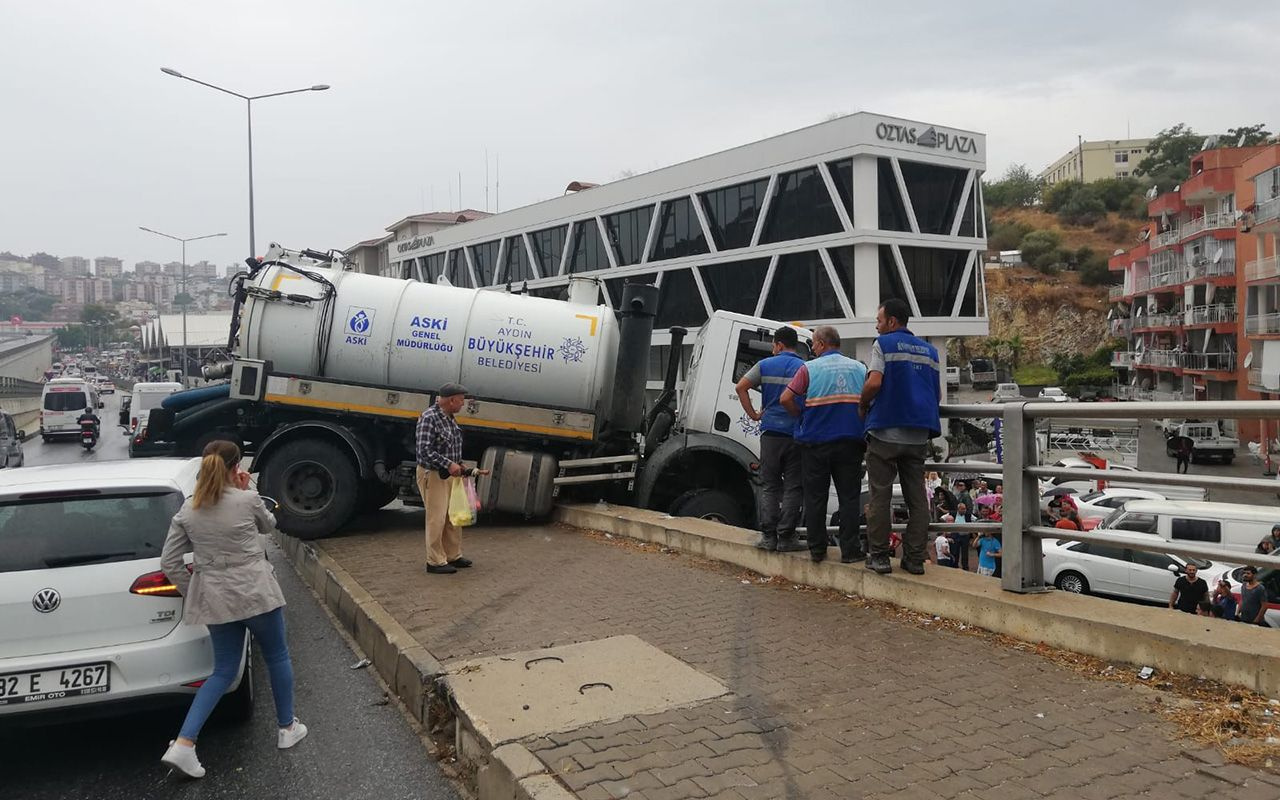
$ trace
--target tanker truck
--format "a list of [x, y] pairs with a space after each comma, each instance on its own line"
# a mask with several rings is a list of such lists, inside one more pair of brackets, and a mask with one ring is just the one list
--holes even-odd
[[[216, 438], [237, 442], [251, 456], [260, 492], [277, 500], [280, 529], [305, 540], [331, 534], [359, 512], [378, 509], [414, 487], [416, 420], [446, 382], [462, 383], [470, 394], [457, 420], [464, 431], [464, 457], [492, 470], [476, 485], [486, 511], [536, 518], [549, 514], [554, 499], [605, 500], [753, 527], [757, 509], [759, 427], [742, 412], [733, 385], [755, 362], [771, 353], [772, 335], [780, 323], [718, 310], [699, 330], [678, 406], [675, 402], [683, 329], [674, 328], [663, 388], [645, 402], [657, 288], [627, 283], [619, 312], [600, 302], [595, 280], [574, 280], [567, 301], [382, 277], [350, 271], [341, 252], [290, 251], [273, 244], [263, 260], [252, 260], [232, 281], [235, 303], [225, 358], [205, 368], [205, 377], [227, 382], [175, 394], [153, 411], [146, 431], [150, 451], [190, 457]], [[810, 333], [797, 327], [805, 351]]]

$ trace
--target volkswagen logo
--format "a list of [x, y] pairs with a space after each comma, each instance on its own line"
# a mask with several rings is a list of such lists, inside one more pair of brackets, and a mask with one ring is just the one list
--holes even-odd
[[40, 613], [49, 613], [55, 610], [60, 606], [61, 600], [60, 594], [54, 588], [46, 588], [37, 592], [33, 598], [32, 603], [33, 607]]

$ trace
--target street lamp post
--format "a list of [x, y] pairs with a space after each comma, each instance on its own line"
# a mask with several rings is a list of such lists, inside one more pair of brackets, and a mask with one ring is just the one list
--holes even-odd
[[330, 86], [323, 83], [303, 88], [252, 96], [247, 96], [219, 86], [187, 76], [171, 68], [161, 67], [163, 74], [190, 81], [233, 96], [246, 101], [248, 136], [248, 168], [249, 212], [249, 258], [256, 257], [253, 181], [252, 138], [252, 101], [303, 92], [328, 90]]
[[140, 225], [139, 229], [159, 236], [180, 242], [182, 247], [182, 255], [180, 285], [182, 293], [187, 295], [188, 302], [182, 303], [182, 336], [181, 359], [182, 376], [186, 377], [187, 371], [187, 308], [189, 304], [190, 295], [186, 293], [187, 283], [186, 244], [192, 241], [226, 236], [226, 233], [218, 233], [184, 238], [157, 231]]

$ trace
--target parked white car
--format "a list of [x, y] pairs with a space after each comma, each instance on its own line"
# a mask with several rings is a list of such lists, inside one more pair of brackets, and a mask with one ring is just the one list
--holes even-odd
[[1067, 402], [1076, 402], [1076, 399], [1066, 394], [1064, 390], [1059, 387], [1044, 387], [1037, 396], [1041, 399], [1049, 400], [1060, 403]]
[[[0, 471], [0, 720], [33, 718], [38, 715], [74, 714], [100, 705], [127, 710], [146, 705], [187, 702], [213, 670], [212, 649], [206, 627], [182, 624], [183, 598], [160, 569], [160, 553], [172, 517], [194, 488], [199, 459], [151, 459], [35, 467]], [[248, 717], [253, 703], [253, 684], [247, 667], [249, 638], [246, 634], [245, 655], [236, 683], [220, 705], [231, 716]]]
[[[1189, 560], [1175, 555], [1140, 550], [1124, 546], [1123, 542], [1103, 545], [1095, 542], [1075, 542], [1061, 540], [1045, 542], [1043, 546], [1044, 579], [1063, 591], [1084, 594], [1097, 594], [1166, 604], [1175, 581], [1184, 571]], [[1200, 575], [1211, 587], [1229, 567], [1202, 560], [1194, 560]], [[1162, 543], [1158, 536], [1150, 536], [1152, 544]], [[1146, 538], [1138, 534], [1131, 534], [1132, 539]]]
[[1165, 496], [1153, 491], [1121, 487], [1090, 492], [1073, 498], [1082, 521], [1104, 519], [1131, 500], [1165, 500]]
[[1001, 383], [997, 385], [991, 402], [996, 403], [1000, 403], [1016, 401], [1021, 399], [1021, 395], [1020, 388], [1017, 383]]

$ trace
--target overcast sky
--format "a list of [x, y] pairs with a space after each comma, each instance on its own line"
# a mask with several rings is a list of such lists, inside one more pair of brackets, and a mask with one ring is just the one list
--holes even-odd
[[0, 4], [0, 250], [176, 261], [179, 246], [137, 230], [139, 224], [186, 237], [225, 231], [228, 237], [189, 245], [188, 261], [237, 262], [248, 253], [246, 132], [244, 101], [160, 73], [162, 65], [247, 95], [325, 83], [333, 88], [254, 103], [254, 147], [258, 253], [273, 239], [291, 247], [342, 248], [375, 235], [406, 214], [452, 207], [485, 208], [485, 150], [500, 160], [503, 209], [559, 195], [570, 180], [608, 181], [815, 123], [835, 112], [864, 110], [985, 132], [991, 176], [1020, 161], [1038, 170], [1074, 145], [1077, 133], [1088, 139], [1149, 135], [1180, 121], [1206, 132], [1259, 121], [1280, 127], [1280, 92], [1275, 92], [1275, 33], [1280, 27], [1280, 5], [1165, 2], [856, 2], [852, 0], [595, 2], [491, 0], [479, 4], [415, 0], [216, 2], [6, 1]]

